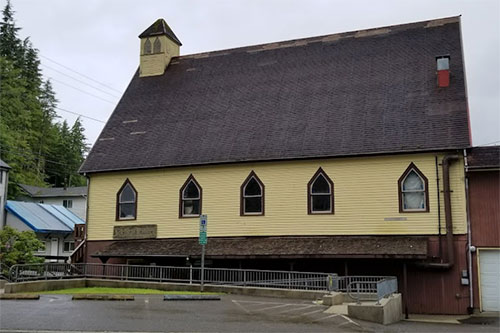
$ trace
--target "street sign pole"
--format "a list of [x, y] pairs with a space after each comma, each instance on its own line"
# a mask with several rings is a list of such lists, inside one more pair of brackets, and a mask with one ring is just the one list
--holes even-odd
[[202, 245], [201, 264], [201, 272], [200, 287], [200, 291], [203, 292], [204, 290], [204, 277], [205, 255], [205, 247], [207, 243], [207, 215], [200, 215], [200, 223], [199, 240], [199, 244]]
[[205, 250], [205, 244], [202, 244], [202, 248], [201, 263], [201, 278], [200, 291], [203, 292], [204, 290], [204, 274]]

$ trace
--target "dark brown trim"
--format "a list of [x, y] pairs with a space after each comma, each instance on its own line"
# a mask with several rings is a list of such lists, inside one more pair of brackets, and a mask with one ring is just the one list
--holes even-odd
[[[319, 168], [309, 181], [307, 185], [307, 203], [308, 215], [334, 214], [335, 209], [334, 206], [334, 183], [326, 173], [320, 166]], [[315, 179], [319, 174], [322, 174], [329, 183], [331, 187], [331, 194], [330, 198], [331, 212], [312, 212], [311, 201], [311, 188], [312, 184]]]
[[[244, 181], [240, 187], [240, 216], [264, 216], [265, 214], [265, 186], [264, 184], [256, 174], [256, 173], [252, 170], [248, 176]], [[255, 178], [261, 187], [262, 190], [261, 195], [262, 195], [261, 199], [262, 203], [261, 208], [262, 206], [262, 212], [260, 213], [245, 213], [244, 210], [244, 188], [248, 182], [252, 177]]]
[[[194, 174], [190, 174], [186, 181], [184, 183], [181, 187], [179, 191], [179, 218], [199, 218], [199, 217], [202, 213], [202, 188], [193, 175]], [[200, 204], [200, 212], [198, 215], [188, 216], [184, 216], [183, 214], [182, 205], [183, 199], [182, 194], [184, 190], [191, 180], [195, 183], [199, 190]]]
[[[118, 221], [133, 221], [137, 219], [137, 215], [138, 211], [137, 212], [138, 203], [137, 205], [138, 199], [138, 192], [129, 179], [128, 177], [120, 188], [116, 195], [116, 211], [115, 220]], [[135, 193], [135, 214], [134, 218], [120, 219], [119, 214], [119, 206], [120, 202], [119, 197], [122, 191], [127, 184], [129, 184], [132, 188]]]
[[[398, 180], [398, 191], [399, 209], [399, 213], [424, 213], [429, 212], [429, 193], [428, 180], [427, 178], [412, 161], [410, 164]], [[425, 210], [414, 210], [408, 211], [403, 209], [403, 199], [402, 192], [401, 188], [402, 182], [412, 169], [424, 180], [425, 187], [424, 192], [426, 205]]]

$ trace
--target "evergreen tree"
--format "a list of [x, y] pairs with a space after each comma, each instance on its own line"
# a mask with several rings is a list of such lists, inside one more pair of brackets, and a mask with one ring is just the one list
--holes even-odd
[[85, 184], [85, 179], [77, 174], [78, 169], [88, 148], [85, 143], [84, 130], [79, 118], [71, 128], [65, 120], [62, 124], [56, 122], [58, 117], [56, 113], [57, 101], [50, 81], [44, 81], [41, 72], [38, 51], [27, 37], [23, 42], [18, 35], [20, 28], [15, 25], [14, 14], [10, 0], [2, 11], [3, 16], [0, 25], [0, 157], [12, 167], [9, 179], [9, 198], [16, 198], [19, 193], [16, 184], [23, 183], [34, 185], [72, 186]]

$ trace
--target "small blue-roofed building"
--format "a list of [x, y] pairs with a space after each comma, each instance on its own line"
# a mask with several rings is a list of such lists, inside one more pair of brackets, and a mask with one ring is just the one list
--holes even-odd
[[14, 228], [20, 231], [30, 230], [34, 231], [39, 239], [45, 244], [45, 248], [39, 250], [36, 254], [43, 257], [51, 261], [66, 261], [71, 255], [75, 248], [74, 229], [79, 225], [85, 224], [85, 221], [63, 206], [46, 204], [16, 201], [7, 201], [5, 208], [7, 213], [6, 218], [6, 225]]

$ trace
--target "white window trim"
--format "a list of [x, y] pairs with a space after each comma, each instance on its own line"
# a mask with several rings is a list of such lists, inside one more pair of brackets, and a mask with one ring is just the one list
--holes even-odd
[[[119, 200], [118, 205], [118, 216], [119, 220], [132, 220], [136, 219], [137, 211], [134, 211], [134, 216], [130, 217], [121, 217], [121, 205], [124, 204], [134, 204], [134, 207], [136, 207], [137, 195], [136, 191], [134, 189], [131, 185], [130, 183], [127, 183], [120, 192], [118, 200]], [[131, 189], [134, 194], [134, 200], [132, 201], [122, 201], [122, 195], [124, 191], [128, 186]]]
[[[262, 215], [263, 213], [263, 194], [262, 196], [263, 190], [262, 186], [260, 183], [255, 177], [256, 176], [251, 176], [246, 183], [243, 188], [243, 215]], [[245, 199], [247, 198], [260, 198], [261, 200], [261, 210], [258, 212], [246, 212], [246, 203]], [[253, 178], [258, 185], [260, 189], [260, 195], [246, 195], [245, 193], [247, 185], [249, 184]]]
[[[186, 185], [183, 190], [182, 193], [182, 217], [199, 217], [201, 212], [198, 214], [185, 214], [184, 211], [185, 205], [184, 207], [185, 201], [192, 201], [196, 200], [201, 201], [201, 197], [200, 194], [201, 190], [200, 189], [195, 182], [194, 182], [192, 178]], [[191, 183], [197, 188], [198, 192], [198, 196], [195, 198], [187, 198], [185, 197], [185, 193], [187, 189]]]
[[[412, 167], [401, 182], [401, 192], [402, 196], [401, 200], [402, 200], [401, 206], [403, 211], [406, 212], [416, 212], [427, 211], [427, 209], [426, 205], [427, 201], [426, 194], [427, 190], [425, 186], [425, 182], [424, 180], [417, 171], [413, 168]], [[405, 208], [405, 204], [404, 197], [405, 193], [423, 193], [423, 199], [424, 207], [422, 208]], [[407, 178], [413, 171], [415, 174], [420, 180], [423, 186], [423, 190], [404, 190], [404, 185]]]
[[[310, 203], [310, 210], [311, 214], [331, 214], [332, 212], [332, 190], [330, 182], [329, 182], [327, 177], [321, 172], [320, 172], [311, 184], [309, 189]], [[317, 211], [319, 210], [314, 210], [313, 200], [313, 196], [320, 196], [330, 195], [330, 208], [329, 210], [325, 210]], [[324, 178], [327, 183], [329, 188], [329, 192], [327, 193], [314, 193], [313, 194], [312, 189], [315, 183], [320, 176]]]

